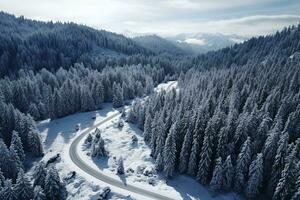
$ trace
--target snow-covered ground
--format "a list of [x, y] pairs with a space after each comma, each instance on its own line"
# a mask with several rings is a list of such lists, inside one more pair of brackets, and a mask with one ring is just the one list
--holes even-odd
[[[109, 153], [109, 158], [105, 159], [93, 159], [86, 154], [90, 151], [83, 146], [84, 138], [79, 145], [78, 150], [82, 159], [91, 166], [109, 176], [127, 183], [133, 185], [176, 199], [195, 199], [208, 200], [215, 199], [219, 200], [226, 199], [238, 199], [230, 194], [225, 196], [211, 197], [207, 189], [203, 187], [194, 180], [186, 176], [176, 176], [174, 179], [166, 181], [162, 175], [155, 172], [153, 177], [144, 176], [143, 172], [146, 168], [149, 169], [154, 168], [153, 160], [150, 156], [150, 148], [143, 142], [142, 133], [135, 125], [124, 123], [124, 127], [120, 130], [116, 125], [118, 117], [101, 125], [99, 128], [102, 132], [102, 136], [105, 141], [105, 146]], [[56, 167], [59, 171], [61, 178], [65, 177], [70, 171], [77, 171], [76, 179], [67, 184], [67, 190], [69, 194], [68, 199], [83, 199], [81, 200], [95, 199], [102, 188], [109, 185], [89, 175], [76, 166], [71, 160], [68, 152], [70, 145], [74, 138], [89, 127], [114, 114], [119, 111], [112, 108], [111, 104], [105, 104], [102, 110], [92, 111], [94, 112], [79, 113], [59, 119], [42, 121], [38, 123], [38, 127], [41, 133], [44, 143], [45, 153], [43, 160], [47, 160], [58, 153], [62, 155], [60, 161], [56, 163]], [[136, 199], [146, 199], [146, 198], [119, 188], [111, 187], [113, 193], [110, 199], [129, 199], [126, 195], [130, 195]], [[116, 169], [115, 158], [119, 158], [121, 155], [124, 159], [125, 170], [133, 169], [132, 173], [128, 171], [124, 177], [117, 176], [115, 170]], [[163, 89], [168, 90], [176, 86], [176, 82], [167, 82], [169, 83], [159, 85], [156, 89], [157, 93]], [[138, 139], [138, 143], [132, 146], [132, 137], [134, 134]], [[80, 126], [80, 130], [76, 132], [75, 128], [78, 123]], [[150, 185], [149, 180], [154, 180], [155, 185]]]

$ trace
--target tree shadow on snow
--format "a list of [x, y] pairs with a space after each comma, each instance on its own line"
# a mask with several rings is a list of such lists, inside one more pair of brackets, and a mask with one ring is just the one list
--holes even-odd
[[99, 157], [93, 157], [92, 160], [100, 170], [106, 169], [109, 168], [108, 163], [109, 156], [108, 158], [108, 156], [106, 157], [97, 158]]
[[197, 181], [190, 177], [183, 175], [178, 175], [171, 179], [167, 179], [166, 182], [167, 185], [174, 188], [180, 195], [182, 199], [186, 200], [190, 200], [194, 199], [201, 200], [203, 199], [208, 200], [227, 200], [229, 199], [236, 200], [240, 199], [235, 195], [231, 193], [227, 194], [225, 194], [215, 195], [210, 192], [208, 188], [203, 186], [197, 182]]
[[77, 113], [62, 118], [51, 120], [50, 119], [42, 121], [38, 123], [38, 128], [41, 133], [42, 133], [47, 130], [47, 134], [45, 139], [44, 142], [44, 148], [48, 150], [59, 135], [63, 140], [63, 143], [67, 144], [77, 133], [76, 129], [75, 129], [78, 124], [80, 128], [79, 132], [80, 131], [93, 125], [97, 122], [95, 117], [99, 117], [104, 118], [108, 116], [108, 115], [111, 111], [115, 111], [116, 110], [112, 109], [111, 104], [104, 103], [103, 108], [104, 109], [89, 112]]

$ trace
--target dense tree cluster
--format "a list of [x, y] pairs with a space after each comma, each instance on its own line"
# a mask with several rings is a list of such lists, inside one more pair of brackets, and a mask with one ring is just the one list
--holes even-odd
[[[168, 92], [155, 93], [143, 103], [137, 102], [128, 114], [132, 122], [139, 123], [144, 131], [144, 138], [151, 148], [151, 154], [155, 160], [158, 170], [163, 170], [168, 177], [172, 177], [175, 171], [193, 176], [202, 184], [210, 187], [213, 192], [223, 192], [234, 191], [244, 195], [249, 199], [254, 199], [260, 197], [264, 199], [284, 200], [295, 199], [299, 198], [300, 134], [300, 61], [291, 57], [295, 52], [300, 51], [300, 26], [286, 29], [280, 33], [270, 36], [257, 38], [231, 48], [204, 55], [196, 59], [200, 67], [195, 67], [179, 77], [178, 84], [179, 89]], [[218, 59], [218, 56], [234, 53], [236, 55], [240, 55], [237, 62], [225, 57]], [[206, 65], [210, 69], [205, 70], [201, 65]], [[209, 67], [213, 64], [218, 68]], [[203, 59], [207, 59], [204, 63]]]
[[5, 179], [0, 171], [0, 199], [15, 200], [21, 199], [24, 200], [62, 200], [66, 198], [65, 186], [61, 181], [57, 171], [54, 166], [50, 166], [49, 169], [46, 169], [45, 164], [42, 162], [36, 166], [33, 176], [33, 186], [31, 183], [28, 176], [24, 173], [23, 169], [20, 169], [15, 183], [12, 182], [11, 179]]
[[37, 70], [44, 68], [52, 70], [61, 67], [68, 67], [77, 62], [87, 61], [91, 64], [101, 64], [102, 59], [98, 60], [97, 57], [112, 53], [117, 55], [121, 55], [124, 57], [128, 55], [136, 55], [140, 54], [149, 55], [153, 54], [151, 51], [138, 45], [132, 40], [121, 35], [109, 32], [103, 30], [99, 31], [83, 25], [79, 25], [72, 23], [58, 23], [48, 22], [46, 23], [33, 20], [24, 19], [24, 17], [15, 18], [15, 16], [0, 12], [0, 16], [1, 20], [0, 25], [0, 77], [10, 72], [15, 72], [22, 68]]

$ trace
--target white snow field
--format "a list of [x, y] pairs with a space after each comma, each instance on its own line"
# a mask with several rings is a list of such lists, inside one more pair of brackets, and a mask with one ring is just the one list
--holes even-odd
[[[166, 180], [162, 174], [154, 172], [152, 177], [144, 175], [147, 171], [154, 169], [154, 162], [150, 155], [150, 149], [144, 142], [142, 136], [142, 132], [134, 125], [125, 122], [122, 129], [118, 128], [115, 123], [120, 119], [120, 115], [117, 116], [102, 124], [98, 127], [105, 142], [105, 148], [109, 153], [109, 157], [100, 159], [92, 158], [87, 153], [91, 150], [86, 148], [83, 144], [85, 137], [80, 140], [77, 148], [77, 152], [81, 160], [95, 170], [109, 177], [122, 182], [126, 185], [130, 185], [177, 200], [175, 199], [220, 200], [229, 200], [238, 199], [238, 196], [233, 194], [221, 195], [213, 197], [208, 190], [200, 185], [193, 179], [186, 176], [179, 175], [170, 180]], [[112, 194], [110, 199], [138, 199], [145, 200], [153, 198], [135, 193], [122, 188], [110, 185], [88, 174], [71, 161], [69, 152], [70, 146], [76, 137], [89, 128], [111, 116], [120, 112], [112, 108], [112, 104], [104, 104], [102, 110], [83, 113], [79, 113], [55, 120], [45, 120], [38, 123], [38, 127], [41, 133], [44, 143], [45, 155], [42, 159], [46, 161], [51, 157], [60, 152], [62, 158], [56, 163], [56, 167], [59, 171], [61, 178], [63, 178], [71, 171], [77, 171], [76, 178], [65, 186], [69, 194], [67, 199], [81, 199], [79, 200], [97, 199], [97, 195], [104, 187], [109, 186], [112, 190]], [[125, 176], [119, 177], [116, 173], [116, 161], [121, 155], [124, 160], [124, 165], [126, 173]], [[158, 92], [162, 90], [168, 90], [177, 85], [177, 83], [171, 81], [167, 83], [159, 85], [155, 90]], [[138, 139], [137, 144], [132, 145], [132, 137], [134, 134]], [[78, 123], [80, 128], [77, 132], [75, 128]]]

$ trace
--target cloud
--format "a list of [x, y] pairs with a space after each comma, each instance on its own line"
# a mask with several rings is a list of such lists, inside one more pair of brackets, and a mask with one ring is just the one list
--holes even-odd
[[205, 45], [206, 43], [207, 42], [203, 39], [201, 39], [189, 38], [185, 40], [185, 42], [190, 44]]
[[[58, 21], [73, 21], [77, 23], [85, 24], [97, 28], [122, 33], [128, 32], [141, 33], [176, 34], [186, 32], [208, 32], [213, 33], [218, 32], [230, 34], [234, 33], [238, 34], [247, 35], [267, 34], [288, 25], [299, 23], [299, 15], [286, 15], [286, 13], [300, 13], [300, 2], [293, 0], [254, 0], [222, 0], [222, 3], [218, 0], [118, 0], [26, 0], [26, 4], [21, 0], [0, 0], [0, 8], [13, 14], [20, 15], [30, 18], [47, 21], [49, 20]], [[269, 15], [260, 15], [265, 12]]]
[[269, 34], [274, 32], [274, 31], [282, 29], [284, 27], [291, 25], [296, 25], [300, 23], [300, 15], [259, 15], [255, 16], [249, 16], [241, 18], [224, 20], [212, 21], [203, 24], [208, 27], [211, 31], [222, 30], [223, 33], [246, 35], [256, 35]]

